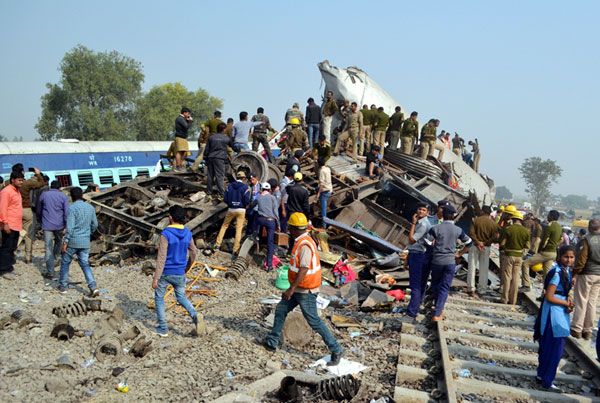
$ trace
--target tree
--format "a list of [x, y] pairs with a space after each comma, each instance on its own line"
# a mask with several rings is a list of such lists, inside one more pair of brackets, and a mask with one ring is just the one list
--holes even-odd
[[496, 199], [503, 200], [512, 200], [513, 196], [512, 192], [505, 186], [498, 186], [496, 189]]
[[35, 127], [43, 140], [53, 140], [59, 138], [75, 138], [81, 140], [125, 140], [135, 138], [133, 120], [135, 102], [141, 93], [141, 84], [144, 78], [140, 63], [116, 51], [95, 53], [80, 44], [65, 54], [59, 67], [61, 74], [60, 82], [56, 84], [47, 83], [48, 93], [42, 96], [42, 114]]
[[22, 136], [16, 137], [18, 136], [14, 136], [12, 140], [14, 142], [22, 142], [24, 141]]
[[0, 142], [5, 142], [9, 141], [7, 137], [0, 133]]
[[191, 139], [195, 138], [200, 132], [200, 122], [212, 117], [214, 111], [223, 107], [223, 103], [221, 99], [210, 96], [205, 90], [199, 89], [195, 92], [189, 90], [180, 83], [176, 82], [153, 87], [150, 91], [138, 100], [136, 107], [136, 118], [137, 140], [156, 141], [174, 138], [174, 122], [183, 105], [189, 108], [194, 119], [194, 124], [188, 134]]
[[562, 197], [562, 203], [567, 207], [574, 209], [586, 209], [590, 206], [590, 202], [587, 197], [588, 196], [582, 195], [575, 195], [572, 194]]
[[537, 212], [550, 195], [550, 185], [560, 177], [562, 173], [562, 168], [558, 166], [556, 162], [549, 159], [543, 160], [539, 157], [531, 157], [524, 160], [519, 169], [521, 176], [527, 185], [526, 191], [530, 194], [533, 200], [533, 209]]

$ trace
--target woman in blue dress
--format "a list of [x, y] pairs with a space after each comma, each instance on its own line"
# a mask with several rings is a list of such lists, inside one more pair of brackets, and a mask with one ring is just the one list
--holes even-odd
[[573, 301], [568, 295], [572, 285], [571, 269], [575, 260], [575, 249], [571, 246], [565, 245], [559, 249], [557, 261], [548, 273], [544, 282], [545, 289], [544, 300], [541, 308], [540, 323], [540, 330], [541, 336], [539, 340], [537, 379], [545, 388], [558, 392], [561, 390], [553, 384], [559, 363], [563, 353], [566, 339], [570, 333], [570, 313], [574, 307]]

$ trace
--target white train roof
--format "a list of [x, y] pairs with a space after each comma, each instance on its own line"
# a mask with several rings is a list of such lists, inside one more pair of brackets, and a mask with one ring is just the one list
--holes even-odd
[[[68, 153], [131, 152], [162, 152], [166, 153], [171, 143], [170, 141], [89, 141], [64, 140], [48, 142], [44, 141], [20, 142], [0, 142], [0, 154], [57, 154]], [[190, 152], [197, 150], [197, 142], [192, 139], [189, 143]]]

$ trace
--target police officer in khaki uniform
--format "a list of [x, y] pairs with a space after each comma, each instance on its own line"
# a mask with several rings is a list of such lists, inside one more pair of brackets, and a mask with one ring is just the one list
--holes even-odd
[[455, 136], [452, 140], [452, 150], [456, 155], [461, 156], [462, 147], [464, 146], [464, 139], [461, 138], [458, 133], [455, 132]]
[[434, 144], [437, 138], [436, 133], [435, 123], [435, 119], [430, 119], [427, 125], [422, 128], [421, 133], [421, 150], [420, 157], [427, 160], [427, 156], [432, 156], [434, 149]]
[[300, 122], [298, 118], [293, 118], [290, 122], [292, 129], [289, 133], [286, 140], [286, 149], [293, 153], [298, 150], [304, 151], [309, 148], [308, 141], [308, 136], [306, 132], [300, 127]]
[[403, 123], [404, 119], [404, 115], [401, 111], [401, 106], [396, 106], [394, 114], [390, 118], [390, 125], [389, 129], [390, 133], [390, 139], [389, 150], [397, 150], [401, 127]]
[[327, 91], [327, 100], [323, 108], [323, 132], [327, 138], [330, 144], [332, 144], [333, 138], [333, 133], [332, 123], [333, 117], [338, 110], [338, 106], [333, 96], [333, 91]]
[[385, 142], [386, 130], [388, 126], [390, 121], [390, 117], [384, 111], [384, 107], [379, 107], [377, 110], [376, 120], [374, 122], [375, 129], [373, 143], [379, 146], [382, 158], [384, 154]]
[[363, 115], [357, 109], [357, 103], [353, 101], [346, 116], [345, 129], [341, 136], [338, 139], [335, 146], [334, 153], [336, 156], [340, 150], [341, 143], [351, 137], [353, 144], [353, 148], [352, 157], [355, 161], [357, 158], [357, 142], [359, 137], [359, 133], [363, 131]]
[[218, 110], [213, 113], [213, 118], [208, 120], [201, 125], [201, 132], [199, 136], [197, 141], [198, 147], [198, 153], [193, 165], [192, 166], [192, 170], [197, 170], [199, 166], [204, 158], [204, 152], [207, 140], [210, 135], [217, 133], [217, 128], [220, 123], [224, 123], [221, 119], [222, 114]]
[[418, 113], [415, 111], [413, 111], [408, 119], [405, 120], [402, 127], [401, 138], [400, 136], [401, 144], [401, 152], [405, 154], [412, 155], [413, 146], [416, 145], [416, 140], [418, 136], [418, 132], [419, 122], [417, 121]]
[[363, 117], [363, 129], [360, 133], [359, 155], [363, 156], [365, 149], [365, 141], [367, 136], [367, 132], [371, 132], [372, 118], [372, 113], [367, 104], [364, 104], [362, 109], [360, 111]]
[[260, 107], [257, 110], [257, 114], [252, 117], [251, 121], [254, 122], [260, 121], [264, 123], [259, 126], [253, 127], [252, 140], [252, 150], [256, 152], [258, 149], [261, 143], [268, 158], [268, 162], [275, 163], [275, 160], [272, 154], [267, 135], [268, 129], [276, 134], [278, 132], [270, 125], [270, 121], [268, 116], [264, 115], [264, 108]]

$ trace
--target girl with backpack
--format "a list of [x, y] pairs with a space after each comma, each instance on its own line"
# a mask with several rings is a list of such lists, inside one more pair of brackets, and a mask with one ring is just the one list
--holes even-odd
[[537, 379], [544, 387], [552, 391], [561, 392], [561, 390], [553, 384], [558, 366], [563, 353], [566, 339], [570, 333], [570, 314], [574, 307], [573, 300], [568, 296], [572, 286], [571, 268], [575, 261], [575, 250], [573, 246], [566, 245], [559, 248], [557, 260], [549, 271], [544, 281], [544, 292], [534, 331], [534, 340], [539, 341]]

